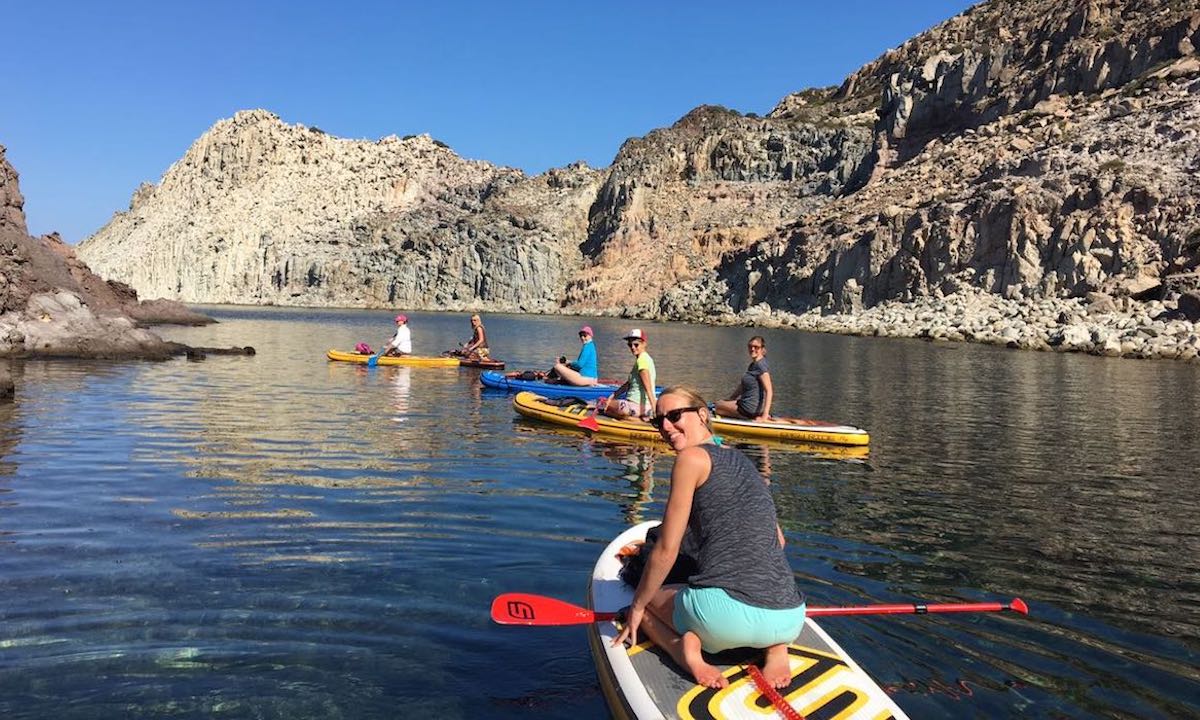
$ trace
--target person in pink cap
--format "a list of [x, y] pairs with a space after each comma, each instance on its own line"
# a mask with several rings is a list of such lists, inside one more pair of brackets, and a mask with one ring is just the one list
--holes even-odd
[[565, 356], [560, 358], [553, 368], [552, 374], [557, 374], [560, 383], [576, 386], [592, 386], [597, 384], [599, 375], [597, 354], [593, 340], [593, 330], [589, 325], [585, 325], [580, 328], [578, 333], [581, 345], [578, 357], [573, 363], [567, 363]]
[[412, 351], [411, 332], [408, 326], [408, 320], [407, 316], [403, 314], [399, 314], [395, 318], [397, 329], [394, 335], [383, 348], [380, 352], [381, 355], [396, 356], [411, 355]]

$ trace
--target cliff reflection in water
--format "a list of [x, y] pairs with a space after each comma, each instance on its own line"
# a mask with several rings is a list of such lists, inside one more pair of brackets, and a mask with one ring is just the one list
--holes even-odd
[[964, 586], [1029, 597], [1143, 632], [1196, 639], [1200, 633], [1200, 475], [1195, 471], [1196, 448], [1200, 446], [1200, 373], [1163, 362], [1147, 365], [1029, 353], [932, 351], [925, 344], [912, 342], [883, 346], [866, 345], [847, 371], [856, 380], [829, 390], [835, 404], [870, 408], [873, 474], [847, 474], [848, 486], [830, 478], [791, 478], [795, 486], [783, 499], [794, 519], [834, 535], [892, 550], [871, 562], [843, 561], [845, 570], [897, 586], [923, 586], [957, 598]]
[[[437, 494], [473, 452], [464, 435], [446, 431], [445, 417], [438, 406], [413, 402], [413, 367], [383, 367], [371, 369], [356, 365], [330, 363], [319, 368], [326, 383], [294, 383], [302, 374], [279, 365], [268, 353], [266, 368], [246, 364], [239, 369], [222, 358], [186, 373], [146, 373], [136, 410], [158, 437], [169, 437], [171, 446], [191, 446], [193, 452], [166, 452], [170, 462], [180, 463], [188, 477], [216, 481], [210, 492], [186, 497], [186, 504], [171, 508], [174, 516], [188, 523], [209, 523], [215, 530], [200, 547], [237, 549], [243, 562], [358, 562], [369, 557], [359, 546], [429, 531], [425, 511], [411, 512], [404, 509]], [[398, 506], [387, 518], [364, 521], [346, 505]], [[458, 382], [457, 369], [423, 370], [444, 382]], [[163, 459], [164, 443], [152, 442], [145, 447]], [[225, 522], [241, 520], [235, 533], [223, 528]], [[223, 380], [215, 384], [208, 371], [219, 373]], [[327, 492], [338, 492], [330, 504]]]

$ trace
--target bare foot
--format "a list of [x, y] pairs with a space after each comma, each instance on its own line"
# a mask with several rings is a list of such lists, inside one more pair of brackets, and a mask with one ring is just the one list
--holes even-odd
[[766, 661], [763, 668], [763, 676], [770, 685], [778, 689], [786, 688], [791, 682], [791, 672], [787, 645], [780, 644], [769, 647], [766, 653]]
[[724, 688], [729, 685], [728, 679], [724, 676], [718, 668], [706, 662], [703, 658], [701, 650], [701, 641], [695, 633], [688, 631], [682, 638], [685, 664], [694, 677], [697, 683], [703, 686], [716, 689]]
[[722, 689], [729, 685], [728, 679], [723, 675], [719, 669], [705, 662], [701, 661], [698, 665], [693, 665], [689, 662], [689, 671], [692, 672], [697, 684], [714, 689]]

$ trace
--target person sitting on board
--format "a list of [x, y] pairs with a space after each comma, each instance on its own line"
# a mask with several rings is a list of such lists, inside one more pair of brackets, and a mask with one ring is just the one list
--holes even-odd
[[[618, 419], [636, 417], [648, 420], [652, 414], [655, 403], [656, 371], [654, 362], [646, 349], [647, 339], [642, 329], [632, 329], [624, 339], [634, 357], [634, 362], [628, 378], [611, 396], [597, 400], [597, 411]], [[620, 395], [627, 392], [625, 399], [616, 399]]]
[[766, 341], [760, 336], [754, 336], [749, 341], [747, 346], [751, 361], [739, 384], [727, 399], [716, 402], [714, 408], [717, 415], [733, 418], [738, 417], [763, 422], [770, 420], [770, 410], [773, 398], [773, 388], [766, 356]]
[[394, 356], [403, 356], [412, 354], [411, 332], [408, 326], [408, 320], [406, 315], [400, 314], [395, 317], [395, 321], [397, 328], [394, 336], [388, 341], [380, 352], [381, 355]]
[[571, 363], [567, 363], [564, 356], [554, 365], [550, 375], [556, 375], [559, 383], [577, 386], [593, 386], [598, 384], [598, 365], [597, 354], [593, 340], [593, 331], [589, 325], [585, 325], [580, 328], [578, 333], [581, 345], [577, 359]]
[[[621, 631], [612, 646], [627, 641], [636, 646], [640, 629], [704, 687], [727, 688], [728, 680], [701, 655], [738, 647], [763, 648], [767, 652], [762, 674], [773, 687], [784, 688], [792, 681], [787, 646], [798, 636], [805, 617], [805, 605], [784, 552], [784, 539], [768, 484], [741, 451], [714, 443], [707, 404], [695, 389], [676, 385], [663, 391], [651, 422], [676, 452], [669, 493], [658, 541], [651, 551]], [[699, 545], [697, 572], [689, 577], [686, 585], [663, 585], [679, 553], [684, 534], [688, 528]]]
[[462, 357], [473, 359], [480, 359], [485, 360], [489, 358], [490, 353], [487, 338], [486, 331], [478, 314], [474, 314], [470, 316], [470, 321], [472, 328], [472, 336], [470, 340], [461, 344], [461, 353]]

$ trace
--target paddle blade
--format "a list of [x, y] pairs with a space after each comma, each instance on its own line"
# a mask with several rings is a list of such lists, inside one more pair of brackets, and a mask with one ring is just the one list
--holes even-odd
[[494, 622], [504, 625], [550, 626], [585, 624], [602, 620], [610, 620], [616, 618], [616, 613], [599, 613], [567, 602], [544, 596], [520, 593], [506, 593], [495, 597], [491, 607], [491, 617]]
[[596, 414], [594, 410], [578, 423], [578, 427], [584, 428], [593, 432], [599, 431], [600, 426], [595, 416]]
[[373, 355], [367, 359], [367, 366], [373, 368], [377, 366], [379, 355]]

